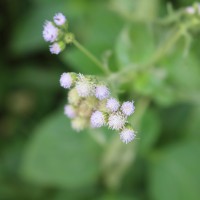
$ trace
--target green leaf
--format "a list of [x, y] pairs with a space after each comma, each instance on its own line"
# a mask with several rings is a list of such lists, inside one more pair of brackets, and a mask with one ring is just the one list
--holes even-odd
[[199, 158], [200, 150], [200, 143], [196, 141], [194, 142], [185, 142], [178, 144], [174, 144], [173, 146], [169, 146], [162, 150], [160, 150], [154, 154], [152, 161], [151, 159], [150, 167], [149, 188], [152, 199], [157, 200], [175, 200], [179, 199], [184, 200], [195, 200], [199, 199], [200, 193], [199, 187], [200, 183], [200, 172], [199, 174], [200, 162]]
[[139, 136], [139, 150], [141, 154], [148, 154], [158, 139], [161, 129], [159, 116], [158, 115], [155, 110], [148, 109], [145, 113], [142, 119], [141, 123], [141, 127], [139, 131], [138, 138]]
[[86, 131], [78, 133], [71, 129], [69, 120], [65, 117], [63, 113], [58, 112], [53, 117], [47, 118], [46, 122], [42, 123], [33, 134], [33, 138], [31, 139], [26, 151], [22, 168], [22, 175], [26, 178], [33, 182], [40, 184], [45, 184], [53, 186], [63, 187], [70, 188], [75, 188], [89, 185], [94, 184], [97, 180], [98, 176], [100, 172], [100, 166], [99, 162], [100, 156], [100, 151], [99, 147], [91, 138]]
[[152, 27], [145, 25], [147, 24], [139, 23], [133, 23], [135, 24], [130, 24], [125, 26], [122, 30], [119, 36], [116, 46], [116, 52], [117, 60], [121, 68], [126, 66], [130, 64], [134, 64], [143, 63], [147, 62], [151, 57], [154, 51], [155, 45], [154, 47], [154, 43], [153, 32]]

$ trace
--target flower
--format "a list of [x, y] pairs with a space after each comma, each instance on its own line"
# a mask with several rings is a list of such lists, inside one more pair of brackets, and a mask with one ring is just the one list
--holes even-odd
[[83, 76], [84, 75], [79, 74], [79, 77], [77, 83], [76, 81], [76, 86], [75, 86], [79, 95], [79, 96], [83, 97], [87, 97], [93, 94], [94, 90], [94, 86], [93, 83], [91, 83], [88, 79]]
[[90, 119], [91, 127], [96, 128], [103, 126], [105, 123], [105, 119], [103, 113], [99, 111], [96, 111], [92, 113], [92, 115]]
[[56, 13], [54, 17], [53, 17], [55, 24], [59, 26], [62, 25], [66, 22], [66, 17], [61, 13]]
[[67, 117], [71, 118], [71, 119], [76, 117], [76, 112], [74, 107], [70, 105], [66, 105], [64, 108], [64, 113]]
[[61, 48], [59, 44], [57, 43], [52, 43], [54, 44], [50, 45], [50, 52], [53, 54], [59, 54], [61, 52]]
[[123, 142], [127, 144], [128, 143], [132, 141], [135, 137], [134, 131], [132, 129], [128, 129], [126, 128], [125, 130], [124, 128], [120, 134], [120, 138], [122, 141]]
[[73, 79], [71, 75], [69, 74], [71, 73], [65, 73], [65, 72], [61, 75], [60, 80], [60, 85], [64, 88], [66, 89], [71, 87], [73, 82]]
[[52, 22], [48, 21], [46, 21], [44, 25], [43, 33], [43, 37], [45, 41], [49, 42], [53, 42], [57, 39], [58, 33], [58, 29], [54, 26]]
[[100, 100], [104, 100], [102, 99], [108, 98], [108, 97], [110, 93], [108, 88], [104, 85], [100, 85], [96, 87], [95, 95], [97, 99], [98, 98]]
[[119, 130], [123, 128], [126, 122], [126, 117], [120, 112], [116, 112], [118, 113], [114, 113], [110, 114], [109, 118], [108, 119], [108, 124], [109, 128], [113, 129], [114, 130]]
[[120, 105], [118, 101], [114, 98], [111, 98], [107, 100], [107, 102], [106, 106], [108, 110], [112, 112], [116, 112], [118, 109]]
[[128, 102], [124, 102], [121, 107], [121, 111], [126, 115], [129, 116], [134, 112], [135, 106], [134, 107], [133, 102], [127, 101]]

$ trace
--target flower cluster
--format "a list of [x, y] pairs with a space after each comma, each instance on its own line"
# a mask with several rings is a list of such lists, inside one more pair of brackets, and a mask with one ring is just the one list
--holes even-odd
[[88, 127], [94, 128], [98, 128], [104, 126], [108, 126], [110, 129], [115, 130], [120, 132], [120, 139], [126, 144], [132, 141], [135, 137], [135, 132], [129, 124], [127, 118], [134, 113], [135, 108], [133, 102], [128, 101], [121, 104], [118, 100], [110, 96], [110, 91], [108, 87], [104, 84], [99, 81], [95, 78], [91, 76], [85, 76], [81, 74], [69, 73], [63, 73], [60, 78], [60, 85], [66, 89], [71, 89], [68, 93], [68, 105], [65, 105], [64, 109], [64, 113], [67, 117], [71, 119], [71, 123], [73, 130], [80, 131]]
[[51, 53], [54, 54], [58, 54], [62, 51], [63, 51], [66, 45], [67, 44], [71, 43], [73, 39], [73, 34], [68, 32], [68, 25], [66, 17], [61, 13], [57, 13], [53, 18], [53, 21], [45, 21], [43, 29], [43, 37], [46, 42], [50, 42], [51, 44], [49, 48]]

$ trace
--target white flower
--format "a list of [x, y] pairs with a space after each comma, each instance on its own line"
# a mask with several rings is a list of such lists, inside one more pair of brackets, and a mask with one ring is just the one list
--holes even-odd
[[56, 13], [53, 19], [54, 19], [55, 24], [59, 26], [64, 24], [66, 21], [66, 17], [61, 13]]
[[135, 137], [134, 131], [130, 129], [126, 129], [122, 130], [122, 132], [120, 134], [120, 138], [122, 141], [123, 142], [127, 144], [128, 143], [132, 141]]
[[108, 98], [110, 93], [108, 88], [104, 85], [100, 85], [96, 87], [95, 95], [97, 99], [98, 98], [100, 100], [104, 100], [102, 99]]
[[95, 113], [94, 111], [90, 119], [91, 127], [95, 128], [103, 126], [105, 123], [105, 119], [103, 113], [99, 111], [95, 111]]
[[195, 9], [191, 6], [187, 7], [186, 8], [186, 12], [189, 14], [194, 14], [195, 13]]
[[54, 44], [50, 45], [50, 52], [53, 54], [59, 54], [61, 51], [62, 50], [59, 44], [57, 43], [52, 43]]
[[72, 75], [71, 77], [70, 73], [63, 73], [60, 78], [60, 85], [64, 88], [66, 89], [71, 87], [71, 86], [73, 82]]
[[91, 83], [88, 79], [83, 76], [84, 75], [79, 74], [79, 77], [77, 83], [76, 81], [76, 86], [75, 86], [79, 95], [79, 96], [83, 97], [87, 97], [93, 95], [94, 91], [94, 87], [93, 83]]
[[118, 109], [120, 105], [118, 101], [114, 98], [111, 98], [107, 100], [106, 108], [110, 111], [112, 112], [116, 112]]
[[54, 26], [52, 22], [48, 21], [46, 21], [44, 25], [43, 33], [43, 37], [45, 41], [49, 42], [53, 42], [57, 39], [58, 33], [58, 29]]
[[68, 117], [72, 119], [72, 118], [76, 117], [76, 112], [74, 107], [70, 105], [66, 105], [64, 108], [64, 114]]
[[118, 130], [122, 129], [127, 121], [126, 122], [126, 117], [120, 112], [116, 112], [118, 113], [114, 113], [110, 114], [109, 118], [108, 119], [108, 124], [109, 128], [113, 129], [114, 130]]
[[124, 102], [121, 107], [121, 111], [126, 115], [129, 116], [134, 112], [135, 106], [134, 107], [133, 102], [127, 101], [128, 102]]

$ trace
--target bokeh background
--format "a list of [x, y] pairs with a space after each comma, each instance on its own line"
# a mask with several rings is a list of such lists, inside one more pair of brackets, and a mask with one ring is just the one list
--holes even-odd
[[[0, 200], [71, 200], [85, 199], [120, 200], [196, 200], [200, 199], [200, 109], [199, 105], [200, 95], [200, 33], [194, 32], [190, 51], [186, 57], [183, 51], [182, 40], [177, 43], [170, 54], [157, 65], [161, 67], [157, 70], [142, 74], [122, 87], [121, 100], [135, 98], [139, 100], [148, 100], [148, 106], [138, 122], [138, 138], [134, 143], [128, 162], [122, 152], [117, 155], [120, 159], [108, 166], [109, 158], [107, 154], [112, 148], [112, 142], [102, 146], [96, 143], [93, 139], [92, 134], [110, 134], [107, 140], [112, 140], [119, 135], [103, 129], [89, 134], [87, 130], [77, 134], [70, 127], [70, 123], [63, 114], [63, 107], [66, 102], [66, 92], [59, 85], [60, 74], [65, 71], [73, 71], [88, 74], [101, 74], [100, 70], [83, 55], [72, 45], [68, 46], [64, 52], [57, 56], [51, 55], [48, 49], [48, 44], [43, 41], [42, 34], [43, 24], [46, 19], [51, 19], [56, 12], [63, 12], [68, 18], [71, 31], [75, 33], [78, 40], [99, 57], [110, 54], [111, 70], [116, 71], [128, 63], [139, 63], [149, 58], [156, 46], [156, 39], [152, 32], [158, 33], [170, 30], [170, 26], [160, 27], [155, 30], [152, 22], [158, 17], [164, 17], [167, 13], [166, 8], [169, 1], [177, 9], [191, 5], [195, 1], [189, 0], [177, 0], [171, 1], [161, 0], [57, 0], [0, 0], [0, 28], [1, 32], [0, 61]], [[123, 161], [122, 157], [128, 165], [122, 173], [118, 167]], [[117, 151], [109, 156], [116, 156]]]

